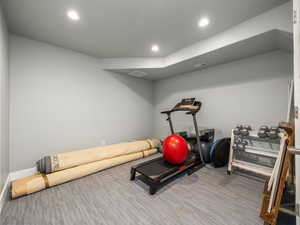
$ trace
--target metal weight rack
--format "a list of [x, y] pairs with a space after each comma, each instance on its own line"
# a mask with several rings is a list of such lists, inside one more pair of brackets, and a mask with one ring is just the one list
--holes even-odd
[[227, 173], [230, 174], [235, 167], [241, 170], [250, 172], [266, 177], [270, 177], [272, 173], [281, 145], [282, 140], [281, 135], [278, 135], [278, 138], [274, 139], [266, 138], [261, 138], [257, 136], [257, 131], [249, 131], [249, 134], [245, 136], [241, 135], [235, 135], [232, 130], [229, 160]]

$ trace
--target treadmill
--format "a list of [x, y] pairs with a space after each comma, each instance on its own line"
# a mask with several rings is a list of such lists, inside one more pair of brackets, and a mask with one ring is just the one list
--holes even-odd
[[149, 191], [150, 195], [155, 194], [159, 187], [177, 177], [181, 174], [186, 173], [189, 175], [205, 166], [201, 149], [199, 133], [196, 117], [196, 115], [200, 109], [202, 104], [194, 98], [186, 98], [181, 100], [177, 105], [170, 110], [161, 112], [163, 114], [167, 114], [167, 120], [169, 123], [170, 129], [172, 134], [175, 134], [174, 129], [171, 118], [171, 114], [175, 112], [181, 111], [186, 112], [186, 114], [192, 116], [196, 135], [197, 143], [196, 147], [190, 150], [189, 154], [185, 162], [179, 165], [174, 165], [170, 164], [163, 159], [163, 157], [159, 157], [146, 162], [141, 163], [132, 167], [130, 174], [130, 180], [135, 180], [136, 173], [139, 173], [142, 181], [149, 185]]

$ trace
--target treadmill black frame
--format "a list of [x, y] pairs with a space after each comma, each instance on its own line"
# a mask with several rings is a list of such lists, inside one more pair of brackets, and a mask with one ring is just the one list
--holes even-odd
[[181, 174], [187, 172], [188, 176], [189, 175], [205, 166], [205, 165], [201, 148], [200, 141], [198, 126], [196, 118], [196, 114], [200, 109], [202, 104], [198, 101], [195, 101], [195, 98], [191, 98], [187, 99], [183, 99], [180, 103], [178, 103], [172, 110], [160, 112], [167, 115], [167, 120], [169, 123], [170, 129], [172, 134], [175, 134], [171, 116], [172, 113], [178, 111], [185, 111], [187, 115], [192, 115], [196, 135], [197, 143], [197, 147], [198, 149], [191, 153], [193, 158], [189, 157], [183, 164], [179, 165], [171, 165], [165, 162], [166, 166], [171, 167], [166, 171], [155, 177], [152, 177], [148, 174], [143, 171], [143, 167], [150, 165], [154, 166], [163, 163], [163, 157], [159, 157], [136, 165], [131, 168], [130, 176], [130, 180], [134, 180], [137, 172], [143, 177], [145, 182], [150, 186], [149, 192], [151, 195], [155, 194], [158, 188], [164, 183]]

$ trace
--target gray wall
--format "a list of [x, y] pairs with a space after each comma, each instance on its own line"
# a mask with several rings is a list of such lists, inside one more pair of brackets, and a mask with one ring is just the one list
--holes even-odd
[[97, 59], [64, 49], [12, 35], [10, 39], [10, 137], [11, 164], [10, 170], [14, 171], [33, 167], [38, 159], [45, 155], [114, 143], [121, 141], [149, 137], [152, 133], [153, 109], [152, 82], [127, 76], [114, 74], [102, 70]]
[[[13, 171], [33, 167], [36, 160], [45, 155], [134, 139], [144, 138], [152, 135], [163, 138], [169, 133], [168, 125], [160, 111], [170, 108], [183, 97], [196, 97], [202, 101], [203, 107], [198, 116], [198, 121], [200, 126], [217, 128], [217, 138], [229, 135], [232, 128], [238, 123], [246, 123], [257, 127], [262, 124], [273, 125], [285, 119], [287, 110], [287, 87], [292, 74], [292, 56], [288, 53], [277, 51], [249, 58], [191, 73], [173, 77], [153, 82], [108, 72], [102, 70], [97, 59], [67, 50], [17, 36], [10, 35], [10, 170]], [[192, 124], [190, 118], [178, 113], [173, 119], [178, 130], [192, 130]]]
[[[165, 110], [175, 105], [181, 98], [188, 97], [196, 97], [204, 104], [198, 115], [198, 120], [199, 126], [216, 128], [217, 134], [217, 138], [229, 136], [231, 129], [239, 123], [251, 124], [256, 128], [261, 124], [274, 125], [286, 119], [288, 96], [288, 83], [292, 76], [292, 55], [284, 52], [276, 51], [270, 53], [249, 58], [191, 73], [156, 81], [154, 84], [154, 101], [155, 109], [154, 116], [155, 136], [160, 137], [164, 137], [169, 134], [169, 128], [164, 116], [160, 115], [160, 111]], [[174, 116], [174, 123], [176, 130], [186, 130], [191, 131], [192, 127], [191, 119], [183, 114], [179, 114]]]
[[8, 45], [8, 36], [7, 29], [2, 9], [1, 4], [0, 5], [0, 191], [1, 191], [4, 183], [8, 176], [9, 168], [9, 140], [8, 135], [9, 131], [8, 120], [8, 109], [9, 111], [8, 102]]

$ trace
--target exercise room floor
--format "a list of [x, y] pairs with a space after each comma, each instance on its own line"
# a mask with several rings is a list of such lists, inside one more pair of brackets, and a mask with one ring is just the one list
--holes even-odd
[[151, 224], [155, 225], [164, 224], [180, 225], [184, 224], [195, 225], [254, 225], [263, 224], [259, 217], [261, 194], [263, 186], [262, 182], [235, 174], [227, 177], [225, 169], [204, 168], [189, 176], [180, 177], [173, 182], [159, 190], [154, 196], [149, 196], [147, 186], [139, 181], [129, 182], [129, 171], [131, 166], [147, 159], [132, 162], [95, 174], [27, 196], [8, 202], [3, 209], [0, 220], [1, 224], [13, 224], [48, 225], [52, 224], [61, 225], [87, 224], [91, 225], [95, 224], [112, 225], [118, 224], [127, 225], [137, 224], [142, 225]]

